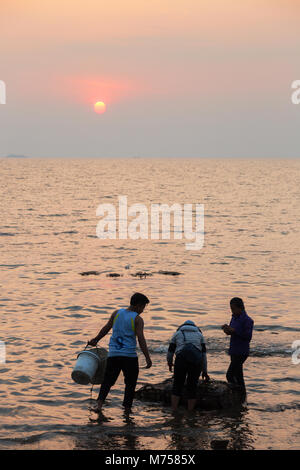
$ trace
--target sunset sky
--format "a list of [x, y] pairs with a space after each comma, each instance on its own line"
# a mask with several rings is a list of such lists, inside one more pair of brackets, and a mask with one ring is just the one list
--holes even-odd
[[[300, 106], [291, 103], [291, 83], [300, 77], [300, 0], [150, 0], [111, 0], [107, 2], [96, 0], [0, 0], [0, 79], [7, 84], [7, 103], [0, 106], [0, 155], [23, 154], [35, 157], [107, 157], [150, 156], [161, 157], [300, 157]], [[95, 113], [95, 102], [105, 102], [106, 112]]]

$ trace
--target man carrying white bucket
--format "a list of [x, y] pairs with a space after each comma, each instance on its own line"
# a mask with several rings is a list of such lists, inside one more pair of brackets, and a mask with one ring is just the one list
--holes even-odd
[[152, 364], [144, 335], [144, 322], [140, 315], [144, 310], [145, 306], [149, 303], [149, 299], [144, 295], [140, 293], [135, 293], [131, 298], [129, 307], [114, 311], [106, 325], [101, 329], [97, 336], [87, 343], [94, 346], [113, 328], [113, 332], [110, 339], [105, 375], [102, 383], [97, 401], [97, 408], [93, 411], [100, 412], [103, 404], [111, 388], [115, 383], [121, 371], [123, 372], [125, 384], [125, 390], [123, 404], [126, 412], [130, 412], [134, 396], [139, 370], [138, 359], [136, 351], [136, 335], [138, 339], [140, 347], [145, 356], [147, 364], [146, 368], [150, 368]]

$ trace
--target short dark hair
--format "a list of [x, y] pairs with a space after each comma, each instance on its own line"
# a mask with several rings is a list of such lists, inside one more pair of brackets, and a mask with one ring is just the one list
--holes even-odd
[[243, 311], [245, 311], [245, 308], [244, 303], [242, 299], [237, 297], [235, 297], [230, 300], [230, 305], [234, 305]]
[[148, 298], [144, 295], [140, 293], [137, 293], [133, 294], [130, 300], [130, 305], [134, 306], [139, 305], [145, 305], [149, 303], [150, 302]]

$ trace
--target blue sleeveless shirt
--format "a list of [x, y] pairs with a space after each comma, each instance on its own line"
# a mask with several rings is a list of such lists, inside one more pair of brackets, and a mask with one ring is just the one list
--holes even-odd
[[124, 308], [122, 308], [117, 311], [113, 324], [113, 332], [110, 339], [108, 357], [120, 356], [133, 357], [137, 357], [136, 348], [135, 321], [136, 316], [138, 315], [137, 312], [130, 311]]

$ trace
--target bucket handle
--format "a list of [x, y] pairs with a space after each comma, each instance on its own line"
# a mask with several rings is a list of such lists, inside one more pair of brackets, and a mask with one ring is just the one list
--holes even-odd
[[[85, 351], [89, 345], [89, 341], [88, 341], [84, 349]], [[96, 346], [97, 351], [99, 349], [101, 349]]]

